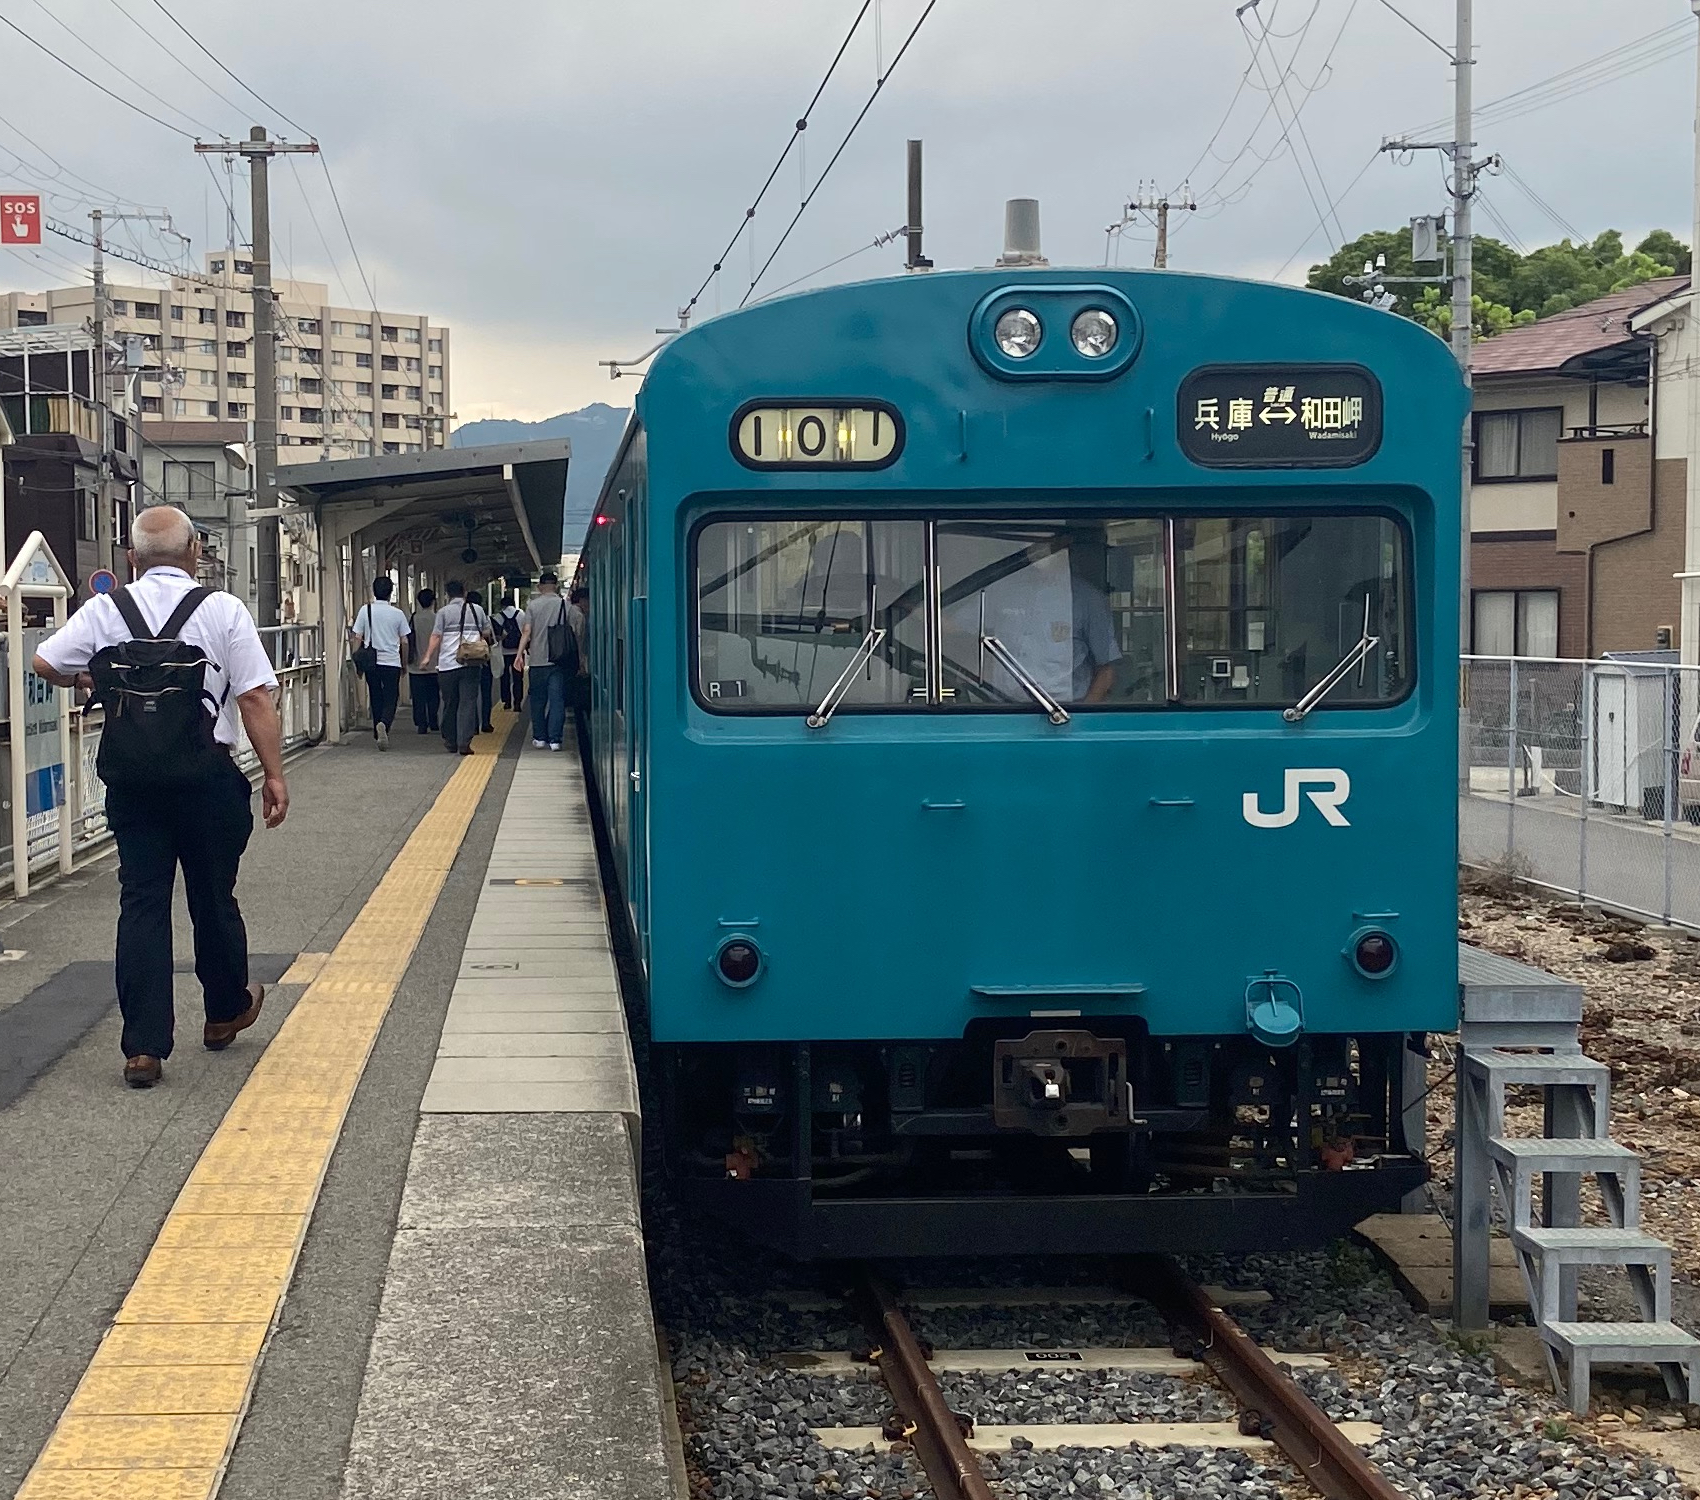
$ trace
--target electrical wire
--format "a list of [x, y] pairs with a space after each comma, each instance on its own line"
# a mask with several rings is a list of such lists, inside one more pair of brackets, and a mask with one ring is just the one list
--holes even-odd
[[800, 284], [837, 267], [871, 249], [879, 248], [891, 243], [908, 232], [908, 226], [904, 225], [878, 236], [872, 240], [812, 271], [781, 285], [763, 296], [759, 301], [769, 300]]
[[286, 154], [285, 158], [296, 186], [321, 244], [324, 249], [347, 306], [353, 306], [353, 300], [338, 260], [331, 248], [308, 195], [305, 184], [299, 174], [293, 154]]
[[1499, 157], [1499, 167], [1507, 179], [1522, 192], [1524, 196], [1556, 226], [1577, 243], [1586, 243], [1586, 237], [1563, 217], [1522, 178], [1511, 165]]
[[109, 0], [110, 4], [146, 37], [157, 48], [175, 63], [187, 74], [240, 116], [248, 112], [244, 106], [233, 100], [182, 61], [181, 57], [164, 43], [123, 5], [120, 0]]
[[213, 127], [160, 95], [97, 49], [92, 43], [78, 33], [46, 7], [42, 0], [31, 0], [38, 10], [75, 41], [79, 42], [85, 49], [120, 76], [167, 109], [177, 113], [191, 123], [206, 131], [213, 131]]
[[0, 22], [33, 46], [89, 84], [102, 94], [154, 123], [192, 141], [195, 134], [165, 120], [109, 89], [25, 31], [7, 16], [0, 14]]
[[686, 317], [695, 308], [708, 287], [720, 273], [728, 256], [750, 226], [763, 199], [807, 126], [812, 114], [867, 13], [872, 0], [864, 0], [807, 107], [795, 125], [792, 133], [759, 191], [709, 272], [682, 310], [682, 317]]
[[365, 271], [334, 182], [325, 153], [321, 149], [318, 154], [344, 234], [347, 240], [360, 278], [367, 295], [370, 307], [374, 313], [379, 311], [376, 297]]
[[885, 71], [876, 81], [874, 88], [838, 146], [769, 255], [740, 300], [739, 307], [745, 305], [785, 244], [811, 202], [830, 174], [874, 104], [884, 86], [901, 62], [922, 27], [936, 6], [937, 0], [929, 1]]
[[[1270, 279], [1278, 281], [1296, 259], [1307, 249], [1318, 233], [1325, 230], [1325, 226], [1319, 222], [1309, 232], [1301, 243], [1289, 255], [1276, 270]], [[1382, 154], [1379, 148], [1368, 157], [1363, 165], [1335, 200], [1336, 205], [1343, 204], [1377, 160]]]
[[253, 98], [285, 122], [311, 138], [312, 133], [273, 104], [235, 73], [214, 54], [163, 4], [163, 0], [151, 0], [155, 7], [207, 57], [234, 82]]
[[1528, 255], [1527, 247], [1514, 232], [1489, 198], [1478, 180], [1473, 200], [1483, 211], [1488, 218], [1500, 232], [1505, 242], [1520, 256]]

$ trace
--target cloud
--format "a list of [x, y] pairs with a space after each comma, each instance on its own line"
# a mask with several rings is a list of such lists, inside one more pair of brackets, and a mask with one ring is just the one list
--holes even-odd
[[[539, 415], [618, 394], [595, 361], [644, 349], [700, 283], [758, 188], [856, 12], [860, 0], [483, 0], [296, 0], [287, 21], [208, 0], [171, 0], [173, 10], [219, 58], [323, 141], [368, 276], [384, 308], [426, 312], [454, 328], [453, 402], [461, 414]], [[1100, 264], [1108, 225], [1142, 178], [1173, 187], [1187, 170], [1205, 207], [1175, 227], [1175, 265], [1294, 279], [1345, 235], [1442, 209], [1445, 195], [1432, 153], [1404, 165], [1374, 153], [1383, 137], [1450, 111], [1448, 62], [1379, 6], [1334, 0], [1264, 0], [1281, 62], [1303, 45], [1275, 105], [1254, 69], [1210, 154], [1205, 151], [1252, 59], [1231, 0], [1132, 5], [1117, 0], [941, 0], [764, 282], [764, 289], [806, 274], [903, 222], [903, 140], [926, 140], [928, 253], [941, 265], [985, 264], [998, 252], [1005, 197], [1038, 195], [1051, 259]], [[1692, 70], [1678, 57], [1577, 100], [1482, 133], [1481, 151], [1501, 151], [1559, 214], [1582, 230], [1690, 222]], [[48, 183], [57, 216], [77, 224], [104, 194], [168, 204], [201, 247], [224, 240], [222, 199], [189, 142], [126, 112], [9, 35], [0, 39], [7, 89], [0, 116], [31, 131], [53, 160], [0, 122], [0, 182], [20, 188]], [[45, 0], [66, 25], [171, 103], [235, 136], [255, 122], [297, 133], [246, 96], [144, 0]], [[1478, 18], [1477, 97], [1491, 100], [1690, 13], [1683, 0], [1641, 0], [1633, 18], [1588, 0], [1503, 0]], [[875, 84], [876, 50], [871, 11], [816, 111], [802, 154], [784, 164], [753, 227], [759, 266]], [[274, 220], [282, 268], [365, 297], [319, 165], [303, 158], [274, 171]], [[117, 91], [157, 107], [31, 6], [18, 23]], [[1488, 182], [1488, 199], [1529, 244], [1559, 236], [1543, 211], [1502, 178]], [[925, 0], [880, 0], [880, 61], [888, 64]], [[750, 281], [750, 252], [741, 244], [702, 306], [732, 306]], [[7, 284], [34, 288], [63, 276], [60, 264], [0, 256]], [[897, 245], [857, 255], [836, 276], [891, 272], [902, 255]], [[1450, 6], [1411, 0], [1410, 14], [1436, 31], [1450, 24]], [[138, 227], [135, 243], [157, 254], [170, 245]], [[1150, 254], [1130, 237], [1116, 249], [1130, 261]], [[1301, 101], [1303, 134], [1281, 128]], [[82, 263], [83, 249], [59, 242], [49, 248]], [[245, 180], [230, 179], [245, 222]]]

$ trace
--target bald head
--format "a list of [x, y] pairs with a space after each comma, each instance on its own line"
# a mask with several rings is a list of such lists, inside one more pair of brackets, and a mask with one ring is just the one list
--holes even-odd
[[161, 505], [143, 509], [136, 513], [131, 523], [130, 554], [133, 565], [139, 573], [156, 566], [175, 566], [193, 573], [197, 539], [195, 524], [184, 512], [176, 507]]

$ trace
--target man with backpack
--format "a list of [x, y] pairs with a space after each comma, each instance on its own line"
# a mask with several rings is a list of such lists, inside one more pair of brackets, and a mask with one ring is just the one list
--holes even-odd
[[579, 673], [579, 646], [568, 618], [568, 603], [560, 594], [557, 573], [545, 570], [540, 576], [538, 590], [528, 602], [519, 650], [529, 662], [533, 747], [560, 751], [563, 747], [567, 683]]
[[234, 891], [240, 862], [252, 831], [251, 786], [232, 758], [239, 716], [263, 769], [262, 812], [268, 829], [282, 824], [290, 799], [283, 771], [275, 674], [248, 611], [234, 596], [195, 584], [201, 550], [194, 524], [183, 511], [164, 505], [141, 510], [132, 521], [129, 556], [136, 582], [86, 601], [35, 654], [33, 671], [58, 687], [89, 686], [106, 711], [96, 766], [106, 786], [105, 813], [118, 849], [120, 894], [115, 960], [126, 1082], [137, 1088], [155, 1085], [174, 1046], [172, 899], [177, 867], [182, 867], [206, 1018], [202, 1039], [207, 1050], [222, 1050], [258, 1018], [265, 990], [249, 980], [247, 934]]
[[489, 665], [494, 632], [488, 614], [480, 604], [467, 597], [463, 581], [453, 578], [446, 583], [447, 602], [438, 612], [426, 654], [435, 658], [441, 694], [441, 731], [448, 752], [471, 755], [473, 739], [481, 727], [480, 693], [484, 673]]
[[512, 600], [507, 600], [495, 618], [502, 658], [500, 693], [504, 708], [517, 712], [521, 707], [523, 700], [523, 676], [520, 654], [524, 614]]

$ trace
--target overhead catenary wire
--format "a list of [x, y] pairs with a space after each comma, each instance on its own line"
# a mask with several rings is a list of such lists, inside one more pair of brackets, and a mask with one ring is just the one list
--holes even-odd
[[815, 196], [823, 185], [898, 66], [937, 4], [937, 0], [929, 1], [894, 56], [890, 65], [876, 81], [874, 88], [821, 173], [740, 300], [739, 307], [745, 305], [783, 247]]
[[161, 95], [103, 53], [90, 41], [72, 28], [46, 7], [42, 0], [31, 0], [37, 9], [70, 37], [117, 74], [163, 107], [176, 113], [204, 131], [214, 132], [214, 127]]
[[310, 131], [257, 91], [231, 69], [218, 57], [186, 26], [166, 7], [162, 0], [151, 0], [156, 8], [201, 52], [251, 97], [286, 123], [310, 137]]
[[118, 0], [108, 0], [110, 4], [146, 37], [155, 46], [187, 74], [240, 116], [247, 113], [246, 107], [232, 99], [186, 63], [180, 56], [163, 42]]
[[[789, 138], [757, 194], [745, 211], [737, 227], [699, 286], [685, 305], [682, 314], [686, 318], [697, 305], [704, 293], [721, 271], [727, 258], [750, 227], [759, 207], [791, 152], [806, 129], [813, 112], [850, 45], [870, 7], [872, 0], [863, 0], [845, 36], [803, 113], [798, 119]], [[752, 289], [756, 279], [752, 264]]]
[[21, 28], [7, 16], [0, 14], [0, 22], [24, 40], [93, 87], [102, 94], [137, 114], [186, 139], [195, 140], [194, 133], [161, 118], [105, 86]]
[[[1325, 232], [1326, 226], [1320, 222], [1311, 228], [1304, 239], [1288, 256], [1275, 271], [1271, 279], [1278, 281], [1291, 265], [1308, 247], [1319, 232]], [[1382, 153], [1379, 148], [1371, 154], [1335, 200], [1336, 206], [1344, 203]]]

